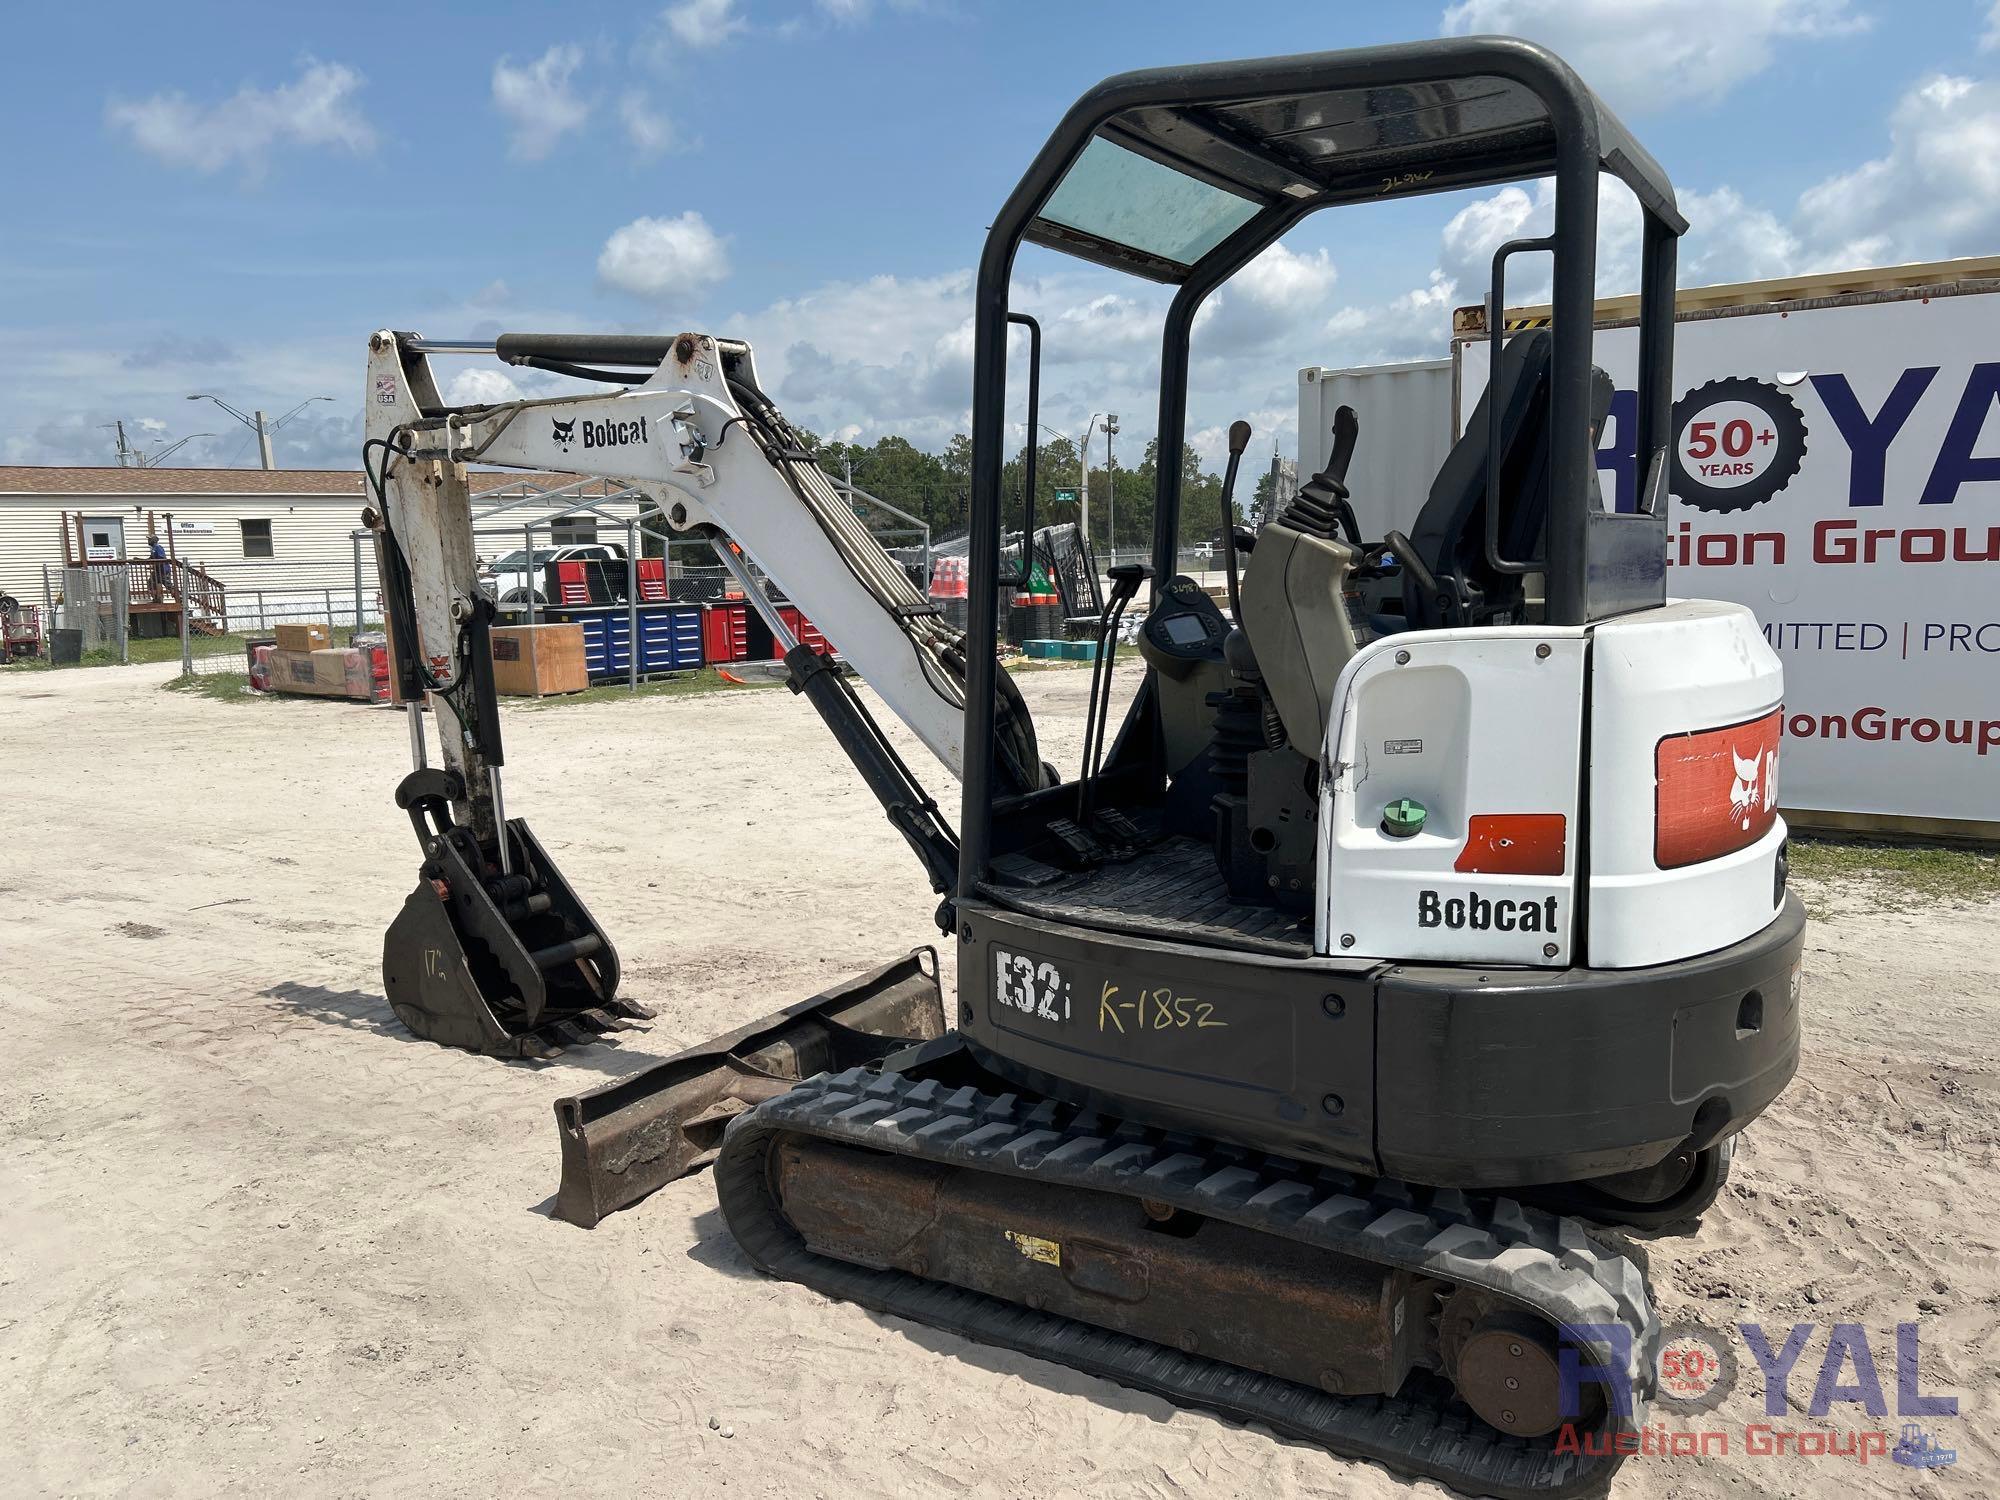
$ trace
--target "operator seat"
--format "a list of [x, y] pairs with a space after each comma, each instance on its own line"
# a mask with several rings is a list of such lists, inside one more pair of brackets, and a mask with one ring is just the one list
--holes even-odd
[[[1499, 484], [1501, 511], [1498, 530], [1500, 555], [1509, 561], [1541, 558], [1549, 503], [1550, 374], [1553, 339], [1546, 328], [1520, 332], [1504, 344], [1495, 377], [1484, 391], [1439, 472], [1409, 537], [1416, 554], [1437, 580], [1437, 590], [1426, 590], [1407, 567], [1402, 578], [1407, 630], [1523, 621], [1525, 600], [1522, 575], [1492, 568], [1484, 555], [1491, 401], [1501, 400]], [[1591, 433], [1600, 431], [1612, 397], [1612, 380], [1603, 370], [1593, 366], [1590, 399]]]

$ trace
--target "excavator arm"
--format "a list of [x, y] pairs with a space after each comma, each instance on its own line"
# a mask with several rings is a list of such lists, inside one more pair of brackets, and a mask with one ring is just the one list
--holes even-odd
[[[370, 343], [365, 461], [397, 673], [410, 706], [413, 769], [396, 794], [425, 849], [424, 875], [385, 944], [385, 984], [399, 1015], [419, 1034], [499, 1054], [541, 1056], [647, 1013], [616, 998], [616, 951], [521, 820], [506, 816], [502, 782], [504, 756], [487, 639], [496, 610], [476, 581], [468, 466], [566, 472], [618, 482], [644, 493], [670, 528], [708, 539], [783, 648], [792, 688], [811, 702], [925, 867], [935, 891], [946, 895], [957, 877], [957, 836], [843, 674], [795, 638], [748, 565], [775, 580], [954, 777], [963, 767], [964, 641], [875, 541], [758, 384], [748, 345], [711, 336], [505, 335], [490, 344], [441, 343], [383, 330]], [[627, 390], [467, 407], [446, 406], [430, 366], [432, 354], [481, 352], [518, 365], [628, 386]], [[997, 762], [1003, 782], [1024, 793], [1052, 781], [1018, 692], [1003, 671], [997, 694]], [[444, 766], [428, 767], [421, 705], [428, 702]], [[947, 894], [939, 926], [953, 926]]]

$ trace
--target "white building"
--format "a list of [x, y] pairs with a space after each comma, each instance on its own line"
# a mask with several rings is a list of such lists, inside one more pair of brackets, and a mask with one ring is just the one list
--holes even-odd
[[[145, 558], [150, 524], [177, 558], [199, 567], [227, 587], [231, 616], [258, 614], [258, 605], [330, 596], [336, 614], [354, 608], [357, 531], [367, 499], [359, 470], [279, 470], [0, 466], [0, 590], [28, 603], [42, 603], [61, 586], [64, 517], [81, 517], [90, 556]], [[525, 544], [525, 528], [534, 523], [536, 546], [599, 539], [624, 543], [623, 520], [639, 516], [634, 501], [605, 499], [616, 488], [594, 481], [582, 492], [485, 515], [511, 498], [578, 483], [574, 476], [495, 471], [473, 473], [477, 550], [488, 560]], [[581, 514], [547, 524], [551, 515], [579, 502], [587, 499], [618, 518], [616, 523]], [[361, 546], [362, 588], [370, 603], [376, 585], [371, 547]]]

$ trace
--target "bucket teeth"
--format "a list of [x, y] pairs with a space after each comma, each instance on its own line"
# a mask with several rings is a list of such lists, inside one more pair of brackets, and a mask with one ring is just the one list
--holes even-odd
[[655, 1008], [622, 997], [615, 997], [604, 1002], [601, 1008], [615, 1015], [638, 1021], [655, 1019], [657, 1012]]

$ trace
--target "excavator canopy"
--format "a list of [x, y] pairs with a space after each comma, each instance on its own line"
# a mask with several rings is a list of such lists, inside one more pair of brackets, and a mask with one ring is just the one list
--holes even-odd
[[1061, 173], [1025, 233], [1025, 239], [1164, 282], [1185, 282], [1242, 229], [1261, 219], [1265, 243], [1306, 208], [1488, 185], [1556, 171], [1559, 157], [1579, 149], [1628, 185], [1644, 205], [1678, 231], [1682, 227], [1668, 178], [1610, 111], [1558, 59], [1512, 39], [1473, 39], [1330, 54], [1152, 70], [1121, 75], [1085, 94], [1050, 144], [1062, 141], [1079, 117], [1099, 117], [1066, 164], [1043, 154], [1028, 179]]
[[[1024, 243], [1052, 249], [1176, 288], [1162, 330], [1157, 448], [1165, 454], [1184, 450], [1191, 329], [1204, 299], [1306, 216], [1325, 208], [1552, 178], [1556, 204], [1550, 233], [1505, 244], [1494, 256], [1493, 293], [1502, 295], [1506, 261], [1519, 252], [1547, 255], [1552, 286], [1549, 371], [1543, 395], [1549, 462], [1544, 556], [1504, 560], [1509, 570], [1540, 572], [1549, 623], [1578, 626], [1659, 605], [1665, 598], [1665, 490], [1677, 239], [1686, 229], [1666, 173], [1563, 60], [1543, 48], [1511, 37], [1467, 37], [1336, 52], [1155, 69], [1116, 75], [1086, 92], [1063, 117], [991, 223], [976, 285], [966, 745], [959, 894], [972, 897], [989, 872], [995, 811], [993, 682], [1004, 454], [1008, 439], [1007, 358], [1013, 262]], [[1643, 215], [1640, 335], [1632, 443], [1643, 483], [1636, 513], [1605, 512], [1596, 492], [1593, 335], [1600, 183], [1607, 174], [1629, 187]], [[1156, 579], [1172, 578], [1180, 540], [1182, 465], [1158, 464], [1151, 566]]]

